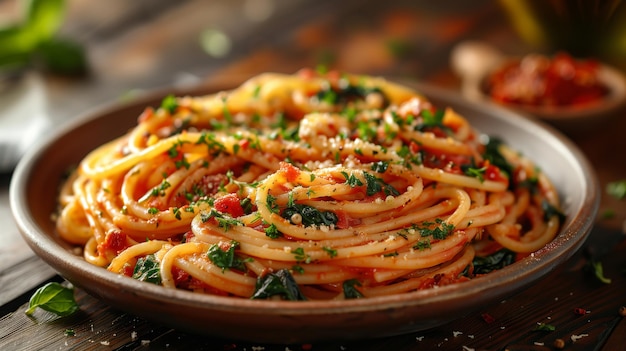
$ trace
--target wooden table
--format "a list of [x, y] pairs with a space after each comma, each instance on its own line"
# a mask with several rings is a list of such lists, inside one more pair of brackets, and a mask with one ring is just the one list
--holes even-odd
[[[321, 63], [356, 73], [380, 74], [416, 79], [456, 90], [460, 84], [448, 65], [450, 50], [459, 42], [470, 39], [486, 40], [510, 54], [522, 54], [531, 50], [517, 38], [503, 18], [497, 5], [489, 1], [464, 2], [443, 0], [433, 4], [429, 2], [402, 1], [393, 3], [370, 1], [277, 1], [269, 20], [241, 20], [247, 3], [235, 1], [226, 6], [220, 2], [185, 1], [174, 4], [168, 1], [140, 2], [111, 1], [105, 6], [78, 0], [70, 3], [67, 23], [62, 33], [81, 41], [89, 50], [93, 70], [89, 78], [74, 80], [46, 77], [49, 94], [51, 119], [63, 123], [91, 107], [136, 91], [190, 82], [224, 80], [248, 76], [265, 71], [294, 72], [302, 67], [313, 67]], [[271, 345], [211, 338], [188, 334], [113, 309], [78, 289], [76, 295], [81, 311], [74, 316], [58, 319], [39, 310], [36, 322], [23, 313], [33, 291], [46, 282], [63, 280], [54, 271], [32, 253], [20, 237], [11, 217], [8, 199], [10, 173], [0, 177], [0, 350], [131, 350], [154, 349], [183, 350], [473, 350], [555, 350], [555, 340], [560, 339], [568, 350], [623, 350], [626, 343], [626, 322], [620, 312], [626, 305], [626, 243], [623, 232], [626, 219], [626, 203], [603, 194], [599, 217], [587, 245], [565, 264], [529, 288], [505, 300], [435, 329], [382, 339], [293, 345]], [[590, 160], [604, 189], [608, 182], [626, 178], [626, 137], [626, 119], [621, 112], [603, 126], [570, 136]], [[209, 27], [206, 19], [232, 38], [233, 47], [225, 57], [211, 57], [197, 47], [198, 32]], [[603, 284], [587, 269], [591, 256], [602, 263], [610, 284]], [[535, 331], [540, 322], [554, 326], [555, 331]], [[74, 336], [66, 336], [66, 330], [73, 330]]]

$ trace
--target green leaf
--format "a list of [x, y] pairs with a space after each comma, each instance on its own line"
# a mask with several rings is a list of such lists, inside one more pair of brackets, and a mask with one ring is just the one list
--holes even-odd
[[307, 299], [300, 290], [295, 280], [288, 270], [282, 269], [274, 273], [270, 273], [258, 278], [257, 281], [254, 294], [252, 295], [251, 299], [265, 299], [274, 296], [280, 296], [284, 299], [294, 301], [303, 301]]
[[324, 225], [328, 226], [332, 225], [336, 225], [338, 221], [338, 217], [334, 212], [330, 211], [321, 211], [311, 206], [299, 204], [294, 204], [294, 205], [285, 209], [282, 214], [282, 217], [288, 220], [290, 220], [294, 214], [300, 214], [302, 218], [302, 224], [306, 227], [315, 225], [319, 226]]
[[272, 239], [276, 239], [282, 236], [282, 234], [278, 229], [274, 223], [271, 224], [271, 225], [265, 228], [265, 232], [266, 236]]
[[65, 0], [29, 0], [27, 3], [27, 8], [26, 29], [33, 39], [39, 42], [45, 40], [51, 39], [59, 29], [63, 21], [65, 10]]
[[178, 106], [178, 103], [176, 97], [172, 94], [171, 94], [167, 96], [162, 100], [160, 107], [167, 111], [171, 114], [174, 114]]
[[490, 255], [482, 257], [476, 256], [473, 261], [473, 265], [474, 269], [473, 272], [475, 275], [480, 274], [486, 274], [492, 272], [492, 271], [501, 269], [515, 262], [515, 253], [507, 249], [501, 249]]
[[619, 200], [626, 199], [626, 179], [621, 180], [612, 182], [609, 182], [606, 187], [606, 193], [610, 195]]
[[541, 205], [544, 212], [544, 220], [547, 221], [553, 216], [557, 216], [560, 222], [564, 221], [566, 217], [560, 210], [546, 200], [543, 200]]
[[493, 137], [489, 137], [488, 141], [485, 145], [485, 151], [482, 156], [492, 164], [498, 167], [502, 171], [510, 177], [514, 171], [513, 167], [502, 154], [500, 151], [500, 146], [504, 144], [500, 139]]
[[557, 330], [555, 329], [557, 328], [553, 325], [544, 323], [539, 323], [535, 326], [534, 330], [537, 331], [549, 331], [549, 332]]
[[159, 285], [161, 284], [160, 265], [156, 258], [155, 254], [151, 254], [137, 260], [132, 277], [132, 278], [154, 284]]
[[30, 36], [21, 25], [15, 25], [0, 29], [0, 66], [14, 66], [18, 67], [26, 65], [30, 62], [31, 58], [30, 56], [35, 44]]
[[37, 49], [37, 53], [42, 62], [48, 70], [54, 73], [66, 75], [80, 75], [86, 73], [87, 69], [87, 62], [84, 51], [82, 46], [67, 40], [52, 39], [42, 42]]
[[604, 276], [603, 267], [602, 263], [600, 261], [590, 260], [590, 265], [596, 278], [601, 282], [605, 284], [609, 284], [613, 281], [612, 280]]
[[74, 297], [74, 289], [66, 287], [56, 282], [51, 282], [36, 290], [29, 302], [29, 308], [24, 312], [28, 315], [32, 315], [37, 307], [60, 316], [67, 316], [72, 314], [79, 309]]
[[487, 168], [486, 167], [478, 168], [473, 167], [468, 165], [461, 165], [461, 169], [463, 170], [464, 174], [470, 177], [474, 177], [478, 179], [481, 183], [484, 182], [484, 175]]
[[344, 281], [342, 285], [345, 298], [350, 299], [362, 298], [365, 296], [355, 287], [358, 286], [362, 286], [362, 284], [356, 279], [351, 279]]
[[225, 252], [219, 245], [215, 244], [211, 245], [207, 253], [208, 258], [218, 267], [222, 268], [222, 272], [228, 269], [235, 269], [246, 272], [246, 268], [244, 263], [245, 261], [240, 258], [235, 254], [235, 250], [240, 244], [236, 241], [232, 241], [230, 246]]

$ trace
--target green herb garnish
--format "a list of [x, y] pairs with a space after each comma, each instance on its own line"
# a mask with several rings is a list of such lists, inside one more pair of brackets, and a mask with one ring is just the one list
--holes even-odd
[[286, 300], [297, 301], [303, 301], [307, 299], [300, 290], [295, 280], [288, 270], [282, 269], [276, 272], [267, 274], [258, 278], [255, 288], [255, 292], [250, 299], [265, 299], [274, 296], [279, 296]]
[[62, 317], [70, 315], [74, 313], [78, 310], [78, 305], [75, 300], [74, 295], [74, 289], [66, 287], [56, 282], [51, 282], [36, 290], [29, 301], [29, 308], [24, 312], [28, 315], [32, 315], [37, 307], [55, 314]]
[[344, 294], [345, 299], [351, 299], [362, 298], [365, 296], [355, 287], [358, 286], [362, 286], [361, 282], [356, 279], [350, 279], [343, 282], [342, 286]]
[[229, 248], [225, 252], [219, 245], [215, 244], [211, 245], [207, 253], [208, 258], [218, 267], [222, 268], [222, 272], [228, 269], [236, 269], [240, 271], [246, 271], [245, 263], [247, 260], [242, 259], [235, 255], [235, 251], [239, 244], [237, 241], [231, 241]]
[[156, 258], [155, 254], [151, 254], [138, 259], [133, 272], [132, 278], [154, 284], [159, 285], [161, 284], [160, 265]]

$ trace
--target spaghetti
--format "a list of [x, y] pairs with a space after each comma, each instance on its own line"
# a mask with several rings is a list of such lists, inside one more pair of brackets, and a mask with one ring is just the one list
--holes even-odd
[[559, 198], [551, 182], [529, 161], [498, 140], [485, 138], [451, 108], [439, 109], [413, 90], [375, 77], [303, 70], [293, 75], [265, 74], [252, 78], [234, 90], [197, 97], [166, 97], [158, 108], [147, 107], [131, 131], [89, 153], [61, 189], [57, 231], [64, 240], [84, 247], [84, 259], [110, 271], [171, 288], [244, 298], [321, 299], [343, 299], [396, 294], [469, 280], [505, 266], [543, 247], [555, 237], [560, 225]]

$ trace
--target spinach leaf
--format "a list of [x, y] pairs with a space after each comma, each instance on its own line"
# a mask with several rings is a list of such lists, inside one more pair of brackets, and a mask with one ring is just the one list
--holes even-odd
[[557, 216], [559, 220], [559, 222], [563, 222], [565, 219], [565, 215], [557, 208], [551, 204], [546, 200], [543, 200], [541, 205], [544, 212], [544, 220], [547, 221], [553, 216]]
[[485, 150], [482, 156], [487, 160], [493, 165], [497, 166], [498, 168], [509, 176], [513, 175], [514, 168], [506, 159], [502, 154], [499, 149], [503, 142], [501, 139], [493, 137], [489, 137], [488, 141], [485, 145]]
[[482, 257], [476, 256], [473, 261], [474, 271], [474, 275], [481, 274], [486, 274], [491, 272], [495, 270], [498, 270], [515, 262], [515, 254], [513, 251], [506, 249], [501, 249], [490, 255]]
[[156, 258], [155, 254], [151, 254], [137, 260], [132, 277], [132, 278], [154, 284], [159, 285], [161, 284], [160, 265]]
[[300, 214], [302, 218], [302, 223], [305, 227], [309, 226], [318, 225], [316, 226], [324, 225], [328, 226], [337, 224], [338, 220], [338, 216], [334, 212], [328, 211], [321, 211], [311, 206], [299, 204], [294, 204], [290, 207], [286, 207], [281, 216], [289, 221], [294, 214]]
[[252, 295], [251, 299], [265, 299], [276, 295], [280, 296], [284, 299], [294, 301], [303, 301], [307, 299], [300, 290], [295, 280], [288, 270], [282, 269], [273, 273], [270, 273], [258, 278], [257, 281], [254, 294]]
[[351, 279], [344, 281], [342, 285], [345, 298], [348, 299], [362, 298], [365, 296], [355, 287], [358, 286], [362, 286], [362, 284], [356, 279]]
[[230, 247], [225, 252], [219, 245], [215, 244], [211, 245], [207, 253], [208, 257], [216, 266], [221, 267], [223, 272], [227, 269], [235, 269], [246, 272], [246, 268], [244, 263], [245, 261], [240, 258], [235, 254], [235, 250], [240, 244], [236, 241], [232, 241]]

